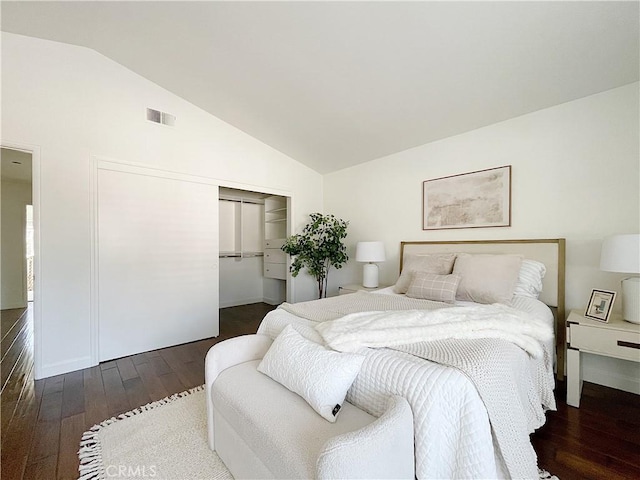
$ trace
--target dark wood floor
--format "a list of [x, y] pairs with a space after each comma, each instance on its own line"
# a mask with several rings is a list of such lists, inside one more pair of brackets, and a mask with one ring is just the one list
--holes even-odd
[[[32, 479], [78, 479], [77, 451], [82, 433], [97, 423], [145, 404], [204, 383], [204, 359], [207, 351], [215, 343], [234, 336], [255, 332], [263, 316], [274, 307], [261, 303], [238, 307], [220, 309], [220, 333], [219, 337], [131, 356], [103, 363], [95, 367], [37, 381], [33, 379], [31, 311], [9, 310], [2, 311], [2, 378], [4, 388], [0, 397], [2, 438], [1, 451], [1, 478], [9, 480]], [[17, 339], [10, 348], [12, 337]]]
[[578, 479], [598, 479], [602, 480], [629, 479], [640, 479], [640, 396], [630, 393], [585, 382], [579, 409], [566, 405], [566, 385], [562, 381], [556, 389], [557, 412], [548, 412], [546, 424], [533, 434], [532, 442], [539, 459], [539, 465], [557, 475], [561, 480]]
[[[2, 389], [1, 400], [2, 432], [1, 473], [3, 479], [77, 479], [77, 452], [81, 433], [105, 419], [166, 396], [204, 383], [204, 356], [211, 345], [226, 338], [255, 331], [261, 319], [273, 307], [263, 304], [221, 309], [220, 321], [221, 333], [220, 337], [136, 355], [104, 363], [96, 367], [38, 381], [33, 380], [31, 313], [11, 310], [2, 311]], [[559, 476], [560, 480], [583, 479], [640, 479], [640, 397], [613, 389], [585, 383], [580, 410], [566, 406], [564, 383], [557, 387], [558, 411], [549, 413], [546, 425], [532, 436], [540, 466]]]

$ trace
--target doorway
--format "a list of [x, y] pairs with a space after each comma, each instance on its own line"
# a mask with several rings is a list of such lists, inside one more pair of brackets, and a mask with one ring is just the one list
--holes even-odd
[[33, 209], [33, 160], [32, 153], [3, 147], [0, 152], [1, 234], [1, 267], [0, 308], [1, 312], [2, 360], [1, 364], [3, 401], [6, 387], [24, 382], [34, 364], [33, 284], [34, 236]]
[[250, 190], [220, 186], [219, 192], [220, 284], [219, 295], [221, 308], [232, 307], [256, 303], [266, 303], [272, 305], [278, 305], [289, 299], [288, 258], [280, 248], [289, 234], [290, 197]]
[[25, 241], [26, 263], [26, 280], [27, 302], [33, 302], [34, 298], [34, 281], [35, 277], [34, 272], [34, 235], [33, 212], [33, 205], [26, 205], [26, 230]]
[[[2, 253], [2, 286], [0, 290], [0, 306], [1, 310], [27, 307], [28, 297], [28, 289], [27, 276], [28, 267], [27, 254], [33, 259], [33, 241], [32, 162], [32, 157], [31, 153], [6, 148], [2, 148], [0, 173], [2, 205], [1, 209]], [[31, 251], [27, 252], [28, 224], [30, 224], [30, 240]]]

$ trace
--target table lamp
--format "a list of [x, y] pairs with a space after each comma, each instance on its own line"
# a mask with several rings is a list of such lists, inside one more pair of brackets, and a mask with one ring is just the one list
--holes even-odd
[[[625, 234], [623, 235], [615, 235], [605, 238], [602, 245], [600, 267], [603, 271], [638, 274], [640, 273], [640, 234]], [[640, 324], [640, 277], [636, 276], [632, 276], [622, 280], [622, 309], [623, 319], [630, 322]]]
[[385, 252], [383, 242], [377, 241], [373, 241], [369, 242], [358, 242], [356, 248], [356, 262], [367, 262], [363, 268], [363, 286], [367, 288], [378, 288], [378, 266], [373, 262], [380, 262], [385, 261]]

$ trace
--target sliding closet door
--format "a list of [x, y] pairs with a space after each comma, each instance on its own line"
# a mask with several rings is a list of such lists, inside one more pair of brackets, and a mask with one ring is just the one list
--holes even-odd
[[98, 170], [98, 213], [97, 226], [98, 256], [98, 311], [100, 360], [102, 361], [218, 335], [218, 186], [181, 180], [109, 170]]

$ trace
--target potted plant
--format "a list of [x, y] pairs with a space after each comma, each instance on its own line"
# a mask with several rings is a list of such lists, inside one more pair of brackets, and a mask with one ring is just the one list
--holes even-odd
[[306, 266], [307, 272], [316, 279], [318, 286], [318, 298], [326, 298], [326, 293], [329, 269], [333, 266], [339, 270], [348, 260], [345, 246], [342, 241], [347, 235], [348, 222], [337, 218], [333, 215], [325, 215], [313, 212], [310, 216], [311, 220], [304, 228], [301, 234], [297, 234], [289, 237], [281, 248], [286, 253], [294, 257], [290, 267], [291, 274], [295, 278], [302, 268]]

